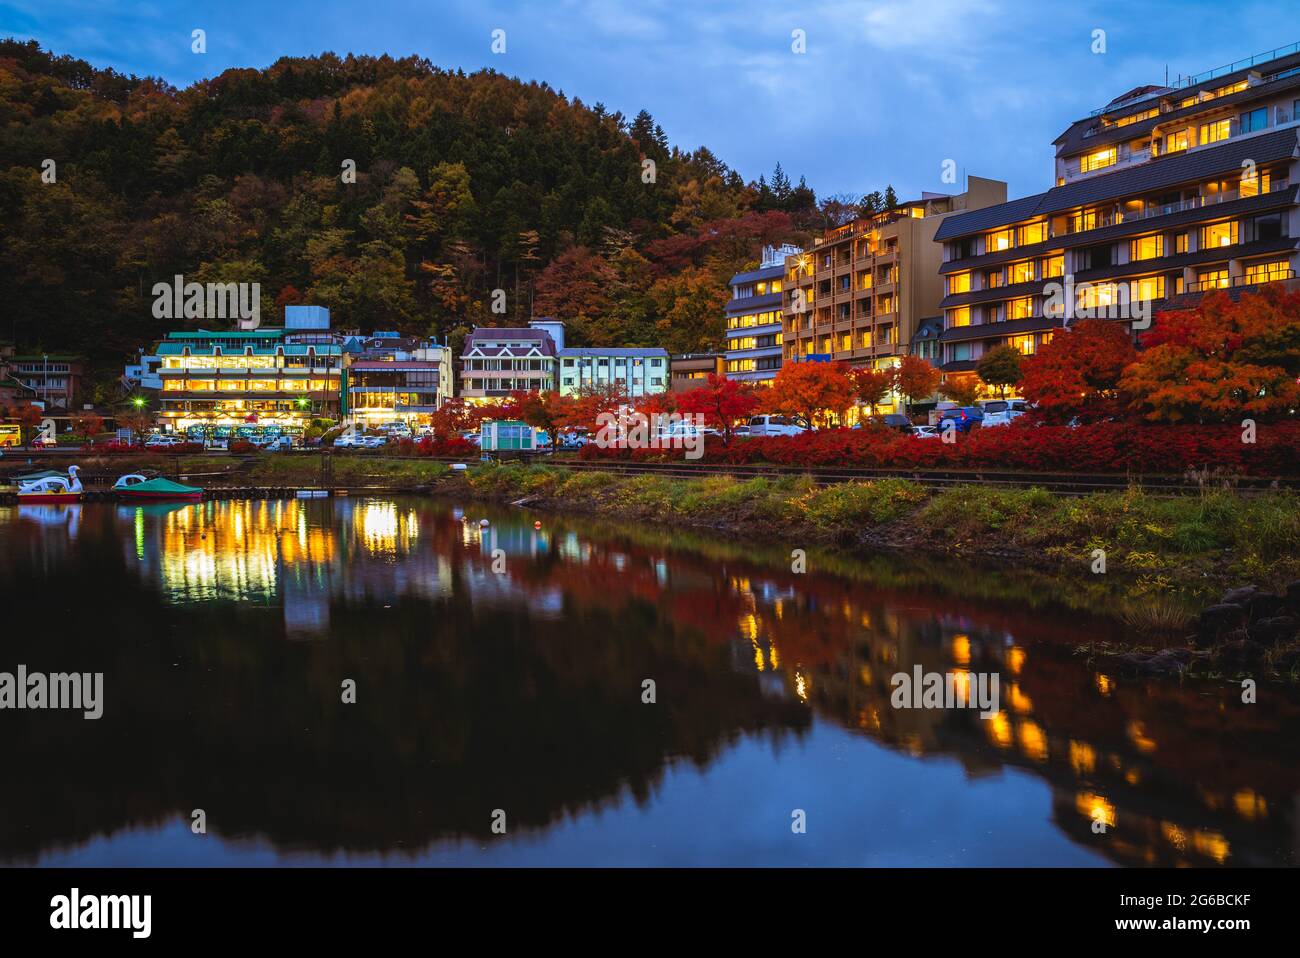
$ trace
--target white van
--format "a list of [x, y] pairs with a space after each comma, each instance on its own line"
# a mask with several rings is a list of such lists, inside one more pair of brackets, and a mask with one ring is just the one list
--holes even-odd
[[788, 436], [801, 434], [808, 431], [806, 427], [800, 425], [791, 418], [780, 415], [758, 415], [751, 418], [748, 423], [750, 436]]
[[982, 426], [986, 428], [992, 426], [1008, 425], [1014, 419], [1024, 414], [1027, 408], [1026, 402], [1022, 400], [987, 400], [980, 403], [984, 415]]

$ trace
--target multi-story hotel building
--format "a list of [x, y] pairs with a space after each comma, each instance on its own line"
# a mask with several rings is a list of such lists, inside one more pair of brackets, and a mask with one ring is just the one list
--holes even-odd
[[575, 395], [584, 388], [620, 386], [629, 399], [667, 391], [669, 376], [669, 356], [664, 348], [567, 347], [559, 350], [559, 392], [566, 396]]
[[726, 307], [726, 343], [725, 372], [728, 378], [759, 384], [769, 384], [781, 366], [783, 329], [782, 294], [786, 258], [803, 252], [800, 248], [787, 244], [780, 247], [764, 246], [758, 269], [734, 275], [730, 281], [732, 296]]
[[353, 340], [344, 346], [351, 360], [345, 365], [342, 396], [344, 416], [361, 426], [371, 426], [400, 421], [411, 425], [424, 424], [451, 394], [453, 383], [450, 349], [433, 341], [401, 336], [395, 332], [376, 332], [370, 338]]
[[941, 252], [934, 240], [937, 228], [955, 214], [1006, 202], [1006, 183], [971, 176], [965, 193], [957, 195], [923, 194], [922, 198], [826, 231], [810, 250], [785, 258], [783, 353], [785, 362], [815, 359], [844, 360], [857, 367], [885, 369], [906, 353], [920, 319], [937, 314], [942, 291], [938, 276]]
[[462, 349], [460, 377], [460, 395], [469, 403], [491, 402], [507, 396], [515, 390], [542, 391], [555, 389], [558, 354], [564, 343], [564, 323], [554, 319], [532, 320], [527, 327], [477, 327], [467, 336]]
[[161, 389], [158, 395], [160, 419], [176, 431], [186, 432], [192, 427], [228, 427], [252, 424], [302, 429], [313, 417], [338, 418], [340, 411], [340, 388], [343, 359], [341, 346], [330, 338], [328, 310], [318, 307], [286, 307], [286, 327], [215, 331], [180, 331], [170, 333], [154, 350]]
[[948, 375], [968, 375], [986, 350], [1006, 342], [1030, 354], [1070, 317], [1100, 316], [1145, 324], [1156, 309], [1188, 305], [1209, 289], [1233, 290], [1294, 279], [1298, 266], [1299, 209], [1300, 44], [1166, 86], [1138, 87], [1070, 126], [1056, 141], [1055, 186], [1046, 192], [944, 219], [935, 237], [942, 245], [946, 294], [943, 300], [942, 367]]
[[5, 367], [16, 394], [20, 394], [23, 399], [41, 403], [46, 411], [71, 410], [81, 394], [84, 365], [83, 357], [58, 354], [29, 354], [25, 355], [8, 355], [0, 365]]

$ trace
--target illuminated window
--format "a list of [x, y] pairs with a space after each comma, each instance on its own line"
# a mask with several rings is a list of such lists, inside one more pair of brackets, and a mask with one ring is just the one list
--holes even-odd
[[946, 317], [946, 324], [948, 328], [970, 326], [970, 309], [967, 305], [947, 310]]
[[1265, 170], [1262, 174], [1253, 166], [1247, 169], [1254, 169], [1254, 175], [1247, 175], [1244, 171], [1240, 184], [1240, 194], [1242, 198], [1255, 196], [1261, 193], [1268, 193], [1271, 189], [1271, 173]]
[[1156, 116], [1159, 112], [1158, 108], [1153, 108], [1138, 113], [1119, 118], [1114, 121], [1117, 127], [1123, 127]]
[[782, 281], [778, 279], [779, 280], [772, 280], [770, 284], [770, 293], [779, 293], [783, 291], [783, 285]]
[[1201, 124], [1200, 129], [1199, 143], [1203, 145], [1227, 139], [1230, 134], [1230, 120], [1226, 118], [1222, 120]]
[[1035, 350], [1035, 337], [1032, 333], [1025, 335], [1008, 337], [1008, 344], [1017, 349], [1023, 354], [1028, 355], [1033, 354]]
[[1223, 86], [1212, 91], [1209, 97], [1215, 98], [1224, 96], [1244, 90], [1248, 87], [1248, 80], [1242, 80], [1235, 83]]
[[969, 292], [971, 287], [970, 283], [971, 279], [970, 272], [954, 273], [948, 277], [948, 295]]
[[1074, 232], [1082, 232], [1096, 228], [1097, 224], [1097, 215], [1095, 210], [1084, 210], [1074, 216], [1072, 220], [1072, 227]]
[[868, 330], [861, 332], [860, 343], [862, 348], [870, 348], [873, 343], [873, 338], [872, 331]]
[[984, 288], [989, 289], [998, 288], [1005, 285], [1005, 274], [1001, 269], [986, 271], [985, 276]]
[[1184, 129], [1166, 135], [1165, 140], [1164, 153], [1169, 153], [1186, 150], [1189, 146], [1190, 129]]
[[873, 273], [868, 269], [860, 274], [860, 289], [871, 289], [873, 284]]
[[1020, 227], [1018, 231], [1019, 235], [1017, 245], [1028, 245], [1036, 243], [1043, 242], [1047, 239], [1047, 225], [1044, 221]]
[[1175, 254], [1182, 254], [1188, 252], [1188, 233], [1184, 232], [1175, 235], [1174, 240], [1174, 250]]
[[1041, 274], [1042, 278], [1049, 278], [1060, 277], [1064, 275], [1064, 258], [1062, 254], [1057, 256], [1049, 257], [1042, 260], [1042, 269]]
[[1163, 235], [1156, 235], [1138, 238], [1130, 241], [1130, 261], [1146, 260], [1163, 256]]
[[1203, 270], [1198, 272], [1198, 285], [1200, 290], [1216, 288], [1226, 288], [1230, 285], [1227, 268], [1218, 268], [1210, 270]]
[[1117, 159], [1117, 150], [1113, 146], [1080, 157], [1080, 172], [1087, 172], [1113, 165]]
[[1081, 309], [1086, 310], [1106, 309], [1118, 303], [1118, 290], [1114, 282], [1095, 284], [1083, 284], [1079, 290], [1079, 302]]
[[1246, 267], [1245, 278], [1246, 282], [1251, 284], [1272, 282], [1289, 278], [1291, 272], [1288, 260], [1278, 260], [1273, 262], [1250, 264]]
[[1147, 301], [1164, 298], [1164, 276], [1157, 276], [1136, 280], [1132, 282], [1130, 299], [1134, 302]]
[[1233, 220], [1222, 223], [1201, 227], [1201, 249], [1229, 246], [1238, 243], [1238, 226], [1237, 221]]
[[1008, 268], [1010, 276], [1009, 281], [1012, 284], [1030, 282], [1034, 280], [1034, 265], [1033, 260], [1012, 264]]
[[991, 233], [987, 236], [986, 245], [986, 253], [991, 253], [1005, 250], [1011, 248], [1014, 241], [1013, 230], [1007, 229]]
[[1033, 313], [1033, 301], [1032, 297], [1024, 297], [1011, 300], [1007, 303], [1007, 319], [1012, 320], [1030, 318]]

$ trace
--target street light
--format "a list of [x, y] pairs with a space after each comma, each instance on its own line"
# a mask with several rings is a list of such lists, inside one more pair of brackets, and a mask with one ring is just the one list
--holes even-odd
[[145, 407], [146, 401], [143, 397], [137, 396], [132, 399], [133, 404], [136, 408], [140, 408]]

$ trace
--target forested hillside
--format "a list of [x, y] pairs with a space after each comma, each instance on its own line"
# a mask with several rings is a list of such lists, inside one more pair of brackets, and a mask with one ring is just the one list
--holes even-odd
[[[180, 91], [157, 79], [129, 77], [44, 51], [35, 42], [0, 41], [0, 292], [3, 302], [0, 336], [24, 348], [82, 352], [94, 360], [95, 378], [105, 389], [136, 349], [179, 323], [152, 317], [152, 285], [180, 273], [189, 281], [260, 281], [264, 322], [279, 322], [278, 306], [302, 301], [331, 307], [336, 327], [434, 333], [457, 345], [473, 324], [506, 325], [547, 313], [568, 321], [572, 343], [661, 344], [676, 352], [719, 346], [728, 275], [755, 262], [761, 243], [801, 239], [823, 219], [811, 190], [781, 173], [750, 185], [706, 149], [679, 150], [645, 111], [632, 119], [568, 98], [544, 83], [519, 81], [493, 72], [447, 72], [420, 58], [321, 56], [281, 60], [265, 70], [239, 68]], [[506, 291], [506, 314], [491, 312], [494, 289]], [[56, 183], [42, 183], [42, 161], [55, 160]], [[654, 183], [645, 183], [643, 159], [655, 161]], [[341, 177], [346, 160], [355, 161], [355, 184]]]

